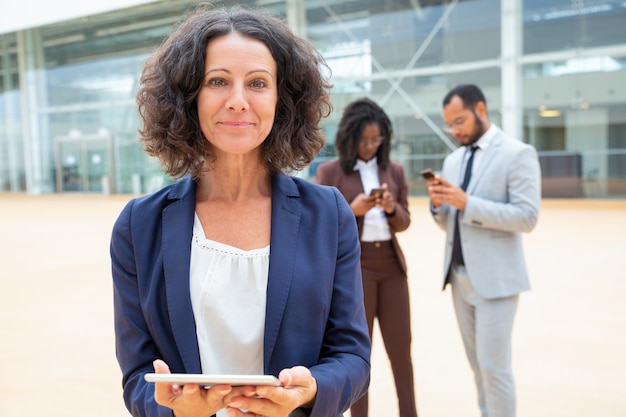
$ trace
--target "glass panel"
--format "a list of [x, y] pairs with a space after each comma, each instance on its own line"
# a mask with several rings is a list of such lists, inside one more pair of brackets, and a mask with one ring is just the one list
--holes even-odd
[[139, 74], [146, 56], [137, 56], [100, 59], [95, 61], [72, 64], [55, 67], [47, 70], [46, 75], [48, 98], [48, 106], [61, 106], [79, 103], [83, 104], [97, 102], [106, 102], [108, 106], [121, 104], [125, 101], [134, 104], [134, 99]]
[[[139, 120], [137, 116], [135, 97], [138, 80], [146, 57], [172, 31], [172, 26], [182, 18], [188, 9], [198, 4], [194, 1], [175, 1], [171, 2], [159, 2], [88, 17], [61, 22], [40, 28], [45, 62], [45, 94], [41, 95], [40, 111], [46, 123], [46, 134], [51, 137], [82, 136], [92, 136], [105, 132], [114, 139], [113, 155], [109, 155], [109, 151], [102, 142], [85, 142], [83, 154], [75, 158], [76, 165], [67, 164], [67, 159], [71, 155], [61, 155], [65, 159], [63, 187], [65, 191], [114, 192], [144, 192], [141, 178], [145, 176], [145, 171], [156, 172], [162, 177], [160, 183], [165, 182], [155, 161], [143, 154], [138, 138]], [[103, 176], [115, 179], [115, 184], [108, 184], [112, 190], [106, 190], [107, 182], [102, 180]], [[62, 150], [69, 153], [76, 145], [63, 144]], [[108, 172], [114, 166], [117, 172]]]
[[[626, 105], [617, 93], [622, 85], [626, 85], [626, 69], [620, 68], [610, 71], [597, 68], [556, 76], [552, 74], [539, 74], [536, 70], [539, 64], [533, 64], [530, 69], [524, 67], [524, 123], [525, 139], [536, 147], [546, 162], [542, 174], [544, 178], [544, 191], [551, 188], [554, 192], [564, 189], [563, 169], [567, 170], [572, 193], [566, 197], [626, 197]], [[578, 165], [568, 165], [572, 158], [580, 158]], [[543, 68], [559, 68], [551, 63], [543, 63]]]
[[[387, 109], [396, 131], [392, 156], [405, 165], [413, 194], [423, 195], [423, 185], [417, 173], [423, 166], [439, 170], [442, 159], [457, 144], [441, 131], [441, 101], [450, 86], [471, 81], [481, 86], [487, 95], [491, 120], [500, 125], [501, 68], [497, 67], [500, 56], [501, 0], [415, 0], [296, 0], [293, 5], [305, 7], [306, 28], [300, 28], [326, 58], [332, 69], [334, 113], [322, 123], [330, 142], [309, 171], [313, 174], [317, 161], [334, 157], [334, 132], [343, 107], [356, 97], [369, 96]], [[107, 175], [115, 179], [111, 192], [134, 193], [149, 192], [171, 181], [163, 175], [157, 161], [144, 153], [138, 138], [139, 121], [136, 111], [135, 94], [140, 71], [147, 56], [199, 2], [190, 0], [160, 1], [108, 13], [60, 22], [34, 29], [36, 35], [27, 54], [36, 65], [36, 100], [29, 104], [35, 109], [29, 116], [44, 144], [39, 144], [42, 159], [32, 169], [46, 172], [47, 162], [71, 155], [54, 155], [51, 142], [72, 132], [90, 136], [104, 130], [113, 138], [113, 150], [109, 160], [98, 166], [99, 150], [87, 150], [76, 159], [77, 165], [65, 164], [67, 187], [104, 193], [101, 177]], [[622, 0], [523, 0], [522, 8], [524, 56], [518, 58], [523, 64], [523, 87], [524, 141], [530, 141], [542, 152], [577, 152], [582, 155], [581, 166], [586, 195], [610, 196], [624, 195], [626, 146], [624, 136], [626, 111], [621, 86], [626, 84], [626, 58], [622, 50], [626, 42], [626, 3]], [[23, 147], [21, 109], [15, 34], [0, 35], [0, 189], [25, 189], [25, 180]], [[216, 7], [237, 5], [260, 6], [285, 17], [286, 0], [228, 0], [215, 2]], [[583, 51], [569, 58], [561, 53], [538, 62], [537, 52]], [[591, 48], [611, 46], [595, 56]], [[100, 171], [107, 165], [115, 172]]]
[[326, 58], [336, 80], [334, 92], [369, 92], [371, 76], [386, 76], [388, 72], [438, 66], [444, 63], [459, 63], [498, 58], [500, 54], [500, 0], [495, 0], [459, 1], [451, 5], [444, 1], [416, 2], [388, 2], [356, 1], [333, 4], [329, 2], [306, 2], [307, 12], [307, 35]]
[[82, 147], [80, 142], [76, 141], [69, 141], [60, 143], [60, 151], [61, 183], [61, 192], [79, 192], [84, 190], [86, 184], [84, 184], [84, 168], [82, 165]]
[[623, 0], [606, 0], [584, 1], [560, 0], [524, 0], [522, 3], [524, 32], [523, 37], [524, 53], [529, 54], [574, 49], [626, 44], [626, 32], [624, 24], [626, 20], [626, 5]]
[[[570, 183], [573, 191], [579, 190], [578, 196], [594, 198], [626, 196], [626, 142], [621, 140], [623, 127], [626, 123], [626, 106], [617, 92], [626, 84], [626, 58], [619, 52], [603, 52], [597, 55], [586, 54], [558, 60], [551, 59], [523, 66], [524, 88], [524, 121], [527, 140], [538, 148], [545, 162], [543, 173], [544, 188], [564, 189], [564, 184]], [[619, 1], [524, 0], [524, 50], [525, 54], [565, 50], [582, 50], [590, 48], [626, 44], [626, 3]], [[578, 165], [564, 164], [573, 158], [579, 158]], [[563, 170], [569, 173], [566, 177]]]
[[[149, 53], [162, 42], [172, 29], [199, 2], [190, 0], [158, 2], [98, 15], [56, 23], [40, 28], [45, 62], [45, 94], [41, 95], [40, 111], [46, 123], [46, 135], [53, 137], [65, 137], [71, 134], [91, 136], [104, 131], [113, 138], [113, 156], [91, 148], [96, 145], [90, 142], [80, 163], [65, 166], [68, 190], [106, 192], [102, 176], [116, 179], [110, 192], [127, 193], [141, 193], [154, 190], [171, 181], [162, 172], [157, 161], [144, 153], [138, 137], [139, 121], [136, 108], [135, 96], [142, 67]], [[265, 1], [263, 6], [276, 13], [285, 13], [285, 1], [269, 2]], [[241, 2], [225, 1], [215, 6], [231, 6]], [[115, 167], [115, 172], [105, 171], [110, 166]], [[248, 2], [253, 6], [257, 2]]]
[[13, 33], [0, 35], [0, 191], [24, 191], [26, 187], [23, 152], [22, 133], [21, 98], [18, 71], [18, 64], [16, 42], [16, 35]]
[[[344, 2], [324, 1], [306, 1], [307, 23], [307, 34], [326, 59], [332, 71], [334, 112], [324, 123], [325, 132], [329, 135], [329, 142], [319, 158], [311, 166], [308, 174], [313, 177], [318, 163], [336, 156], [333, 146], [336, 127], [343, 109], [350, 101], [365, 95], [376, 101], [386, 109], [394, 125], [393, 158], [405, 165], [411, 194], [424, 194], [425, 184], [418, 172], [426, 166], [440, 171], [442, 159], [457, 145], [441, 129], [441, 101], [449, 88], [459, 83], [474, 82], [498, 95], [500, 90], [500, 69], [488, 63], [473, 71], [460, 68], [442, 70], [442, 64], [459, 65], [469, 62], [497, 59], [500, 54], [500, 0], [475, 0], [454, 2], [440, 1], [401, 2], [353, 1]], [[499, 100], [498, 96], [492, 108], [498, 117]]]
[[97, 192], [106, 194], [110, 194], [109, 177], [109, 169], [110, 159], [106, 141], [102, 140], [91, 140], [85, 142], [85, 156], [87, 175], [87, 191], [92, 192]]
[[599, 72], [613, 72], [626, 70], [626, 58], [617, 56], [607, 55], [602, 55], [598, 56], [575, 57], [564, 60], [550, 60], [543, 62], [524, 66], [524, 78], [551, 77], [558, 77], [576, 74]]

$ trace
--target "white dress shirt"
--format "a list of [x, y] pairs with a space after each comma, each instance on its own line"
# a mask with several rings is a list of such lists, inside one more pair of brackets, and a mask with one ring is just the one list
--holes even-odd
[[[482, 155], [484, 152], [490, 145], [493, 139], [496, 135], [499, 130], [495, 124], [491, 123], [488, 129], [479, 139], [476, 143], [476, 146], [480, 149], [477, 149], [473, 159], [472, 168], [472, 172], [476, 171], [480, 164], [482, 159]], [[461, 169], [461, 174], [459, 180], [459, 184], [462, 184], [464, 178], [465, 172], [465, 168], [471, 154], [469, 147], [465, 150], [463, 162]]]
[[[361, 241], [366, 242], [387, 241], [391, 239], [391, 234], [388, 222], [384, 211], [381, 207], [375, 206], [365, 214]], [[364, 191], [368, 196], [373, 188], [378, 188], [381, 186], [378, 176], [378, 171], [377, 158], [375, 157], [366, 162], [358, 159], [353, 169], [360, 171], [360, 176]]]

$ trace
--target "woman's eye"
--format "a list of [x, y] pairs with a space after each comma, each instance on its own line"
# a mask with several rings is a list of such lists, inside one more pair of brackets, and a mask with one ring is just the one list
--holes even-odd
[[265, 81], [261, 79], [256, 79], [251, 82], [251, 86], [254, 88], [264, 88], [266, 85]]
[[212, 86], [216, 86], [216, 87], [225, 85], [225, 80], [221, 78], [213, 78], [208, 81], [208, 85]]

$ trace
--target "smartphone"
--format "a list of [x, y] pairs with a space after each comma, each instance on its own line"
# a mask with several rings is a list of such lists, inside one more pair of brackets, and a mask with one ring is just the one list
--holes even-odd
[[385, 188], [373, 188], [370, 193], [370, 197], [371, 196], [378, 198], [382, 198], [383, 193], [385, 192]]
[[218, 375], [214, 374], [181, 374], [183, 373], [166, 374], [146, 373], [144, 379], [148, 382], [155, 382], [180, 385], [191, 384], [197, 384], [206, 388], [214, 385], [225, 384], [233, 386], [256, 386], [260, 385], [281, 386], [280, 381], [275, 377], [271, 375], [232, 375], [222, 374]]
[[433, 179], [435, 178], [435, 174], [433, 170], [429, 168], [420, 171], [420, 175], [425, 179], [428, 180]]

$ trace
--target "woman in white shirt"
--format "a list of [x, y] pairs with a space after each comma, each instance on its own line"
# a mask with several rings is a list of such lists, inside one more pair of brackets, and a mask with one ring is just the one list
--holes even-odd
[[[261, 11], [215, 9], [211, 6], [200, 7], [149, 57], [142, 74], [137, 102], [144, 125], [140, 133], [146, 151], [160, 160], [169, 176], [183, 178], [155, 193], [130, 201], [115, 223], [111, 244], [113, 274], [116, 350], [123, 377], [124, 397], [128, 410], [136, 417], [282, 416], [339, 416], [366, 391], [369, 381], [370, 344], [363, 306], [357, 229], [349, 208], [338, 191], [282, 173], [309, 165], [325, 142], [318, 121], [330, 113], [329, 85], [320, 70], [323, 60], [306, 41], [296, 37], [282, 20]], [[215, 385], [207, 390], [197, 384], [178, 385], [146, 382], [144, 375], [169, 373], [266, 374], [278, 377], [281, 387]]]
[[[362, 98], [354, 101], [345, 108], [338, 127], [335, 143], [339, 158], [319, 166], [316, 175], [317, 183], [336, 186], [350, 204], [357, 221], [362, 250], [361, 259], [365, 307], [370, 339], [372, 335], [374, 319], [377, 318], [383, 339], [391, 364], [397, 393], [400, 417], [417, 417], [412, 363], [410, 347], [411, 343], [410, 311], [406, 261], [395, 234], [409, 228], [410, 220], [407, 197], [408, 189], [402, 165], [389, 160], [390, 144], [393, 133], [392, 124], [383, 109], [370, 99]], [[351, 417], [368, 417], [368, 399], [367, 394], [351, 407]], [[380, 188], [384, 190], [381, 196], [373, 195], [371, 191]]]

